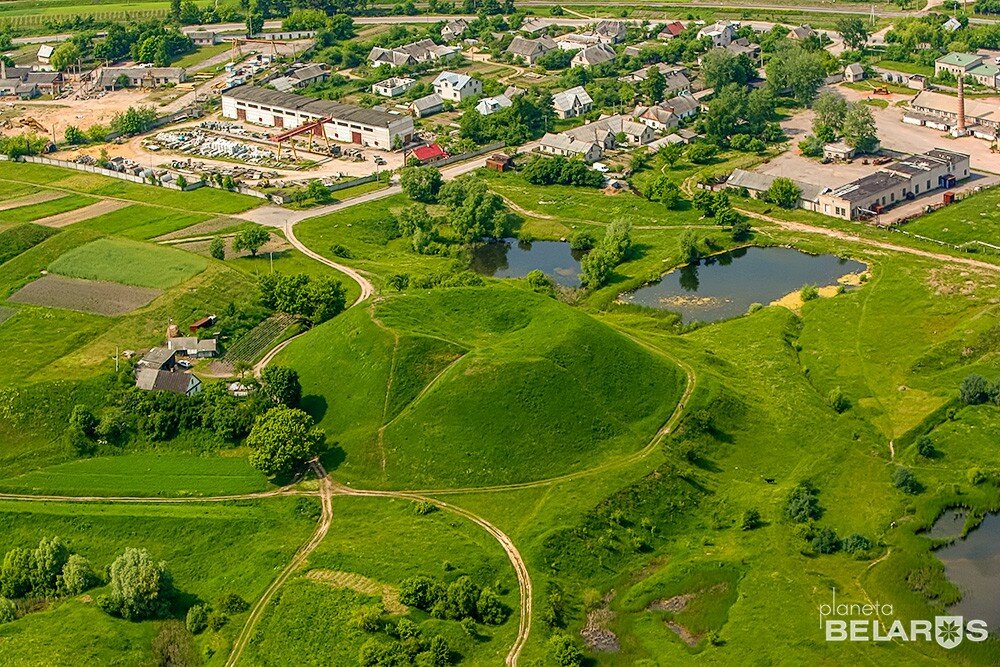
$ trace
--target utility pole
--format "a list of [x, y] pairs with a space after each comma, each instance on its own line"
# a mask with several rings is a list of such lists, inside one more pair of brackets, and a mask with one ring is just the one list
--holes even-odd
[[119, 371], [119, 348], [120, 347], [116, 346], [115, 361], [115, 370], [117, 374]]

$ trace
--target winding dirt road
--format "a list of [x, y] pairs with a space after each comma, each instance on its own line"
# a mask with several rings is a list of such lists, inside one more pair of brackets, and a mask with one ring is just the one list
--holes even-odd
[[244, 625], [234, 643], [226, 663], [226, 667], [233, 667], [237, 664], [250, 640], [257, 624], [276, 593], [294, 572], [306, 563], [309, 556], [324, 539], [332, 523], [332, 505], [333, 485], [321, 463], [317, 460], [310, 463], [319, 480], [320, 487], [319, 492], [322, 510], [320, 520], [310, 540], [302, 546], [293, 558], [272, 582], [254, 605]]

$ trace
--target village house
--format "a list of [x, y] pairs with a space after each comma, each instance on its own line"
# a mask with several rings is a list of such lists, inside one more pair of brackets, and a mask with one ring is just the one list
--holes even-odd
[[480, 114], [484, 116], [490, 115], [504, 108], [510, 107], [513, 101], [503, 94], [493, 97], [488, 97], [480, 99], [475, 106], [475, 110]]
[[146, 391], [165, 391], [190, 396], [197, 393], [201, 390], [201, 381], [194, 375], [190, 373], [146, 368], [141, 368], [136, 371], [136, 387]]
[[680, 36], [686, 28], [680, 21], [674, 21], [665, 25], [662, 30], [658, 33], [657, 38], [666, 41]]
[[409, 109], [412, 115], [418, 118], [426, 117], [444, 111], [444, 100], [437, 92], [432, 94], [416, 99], [409, 105]]
[[28, 67], [8, 67], [0, 60], [0, 96], [16, 96], [22, 99], [31, 99], [43, 94], [56, 95], [62, 91], [64, 80], [62, 72], [35, 71]]
[[261, 87], [245, 85], [227, 90], [222, 94], [222, 115], [227, 118], [235, 119], [269, 127], [293, 129], [305, 124], [323, 121], [322, 128], [327, 138], [337, 141], [390, 150], [410, 142], [414, 133], [413, 120], [408, 116], [289, 93], [269, 90]]
[[455, 102], [460, 102], [465, 99], [482, 94], [482, 82], [467, 75], [446, 71], [439, 74], [433, 83], [434, 91], [444, 100], [449, 100]]
[[[721, 47], [735, 56], [745, 55], [756, 64], [759, 60], [761, 55], [761, 49], [760, 45], [750, 42], [748, 38], [744, 37], [740, 37], [731, 41], [728, 45]], [[699, 63], [701, 63], [701, 57], [699, 57]]]
[[943, 30], [950, 32], [954, 32], [962, 27], [962, 23], [955, 17], [949, 17], [941, 26]]
[[167, 346], [168, 350], [174, 351], [185, 356], [193, 358], [208, 358], [215, 357], [218, 351], [217, 344], [217, 340], [213, 338], [205, 339], [199, 339], [195, 337], [175, 337], [167, 339]]
[[805, 24], [791, 28], [788, 35], [788, 39], [793, 40], [804, 40], [813, 37], [817, 35], [816, 31], [807, 24]]
[[740, 24], [729, 21], [720, 21], [713, 24], [701, 28], [697, 34], [697, 39], [710, 39], [714, 48], [722, 48], [727, 46], [733, 41]]
[[580, 157], [589, 164], [599, 160], [602, 155], [602, 146], [595, 141], [579, 140], [565, 134], [546, 133], [539, 142], [539, 150], [545, 153], [567, 157]]
[[623, 22], [610, 20], [604, 20], [597, 23], [594, 29], [594, 33], [602, 43], [609, 44], [617, 44], [621, 42], [625, 39], [627, 28]]
[[624, 115], [614, 115], [602, 118], [579, 127], [567, 130], [562, 133], [578, 140], [594, 141], [607, 149], [615, 148], [618, 144], [618, 135], [624, 135], [626, 145], [644, 145], [652, 141], [656, 137], [653, 129]]
[[575, 67], [577, 66], [588, 67], [611, 61], [615, 59], [616, 55], [615, 51], [609, 46], [605, 44], [599, 44], [583, 49], [572, 58], [571, 65]]
[[697, 115], [700, 105], [690, 94], [683, 94], [654, 106], [637, 106], [632, 115], [640, 122], [658, 131], [664, 131], [677, 127], [681, 121]]
[[299, 64], [287, 72], [284, 76], [278, 77], [268, 83], [277, 90], [284, 92], [288, 92], [292, 90], [302, 88], [314, 83], [325, 81], [329, 76], [329, 71], [326, 65], [322, 64]]
[[458, 39], [462, 37], [468, 29], [469, 25], [468, 21], [462, 17], [445, 22], [441, 29], [441, 35], [443, 39], [450, 42]]
[[221, 36], [216, 32], [209, 30], [194, 30], [186, 33], [189, 38], [191, 39], [195, 46], [201, 47], [210, 46], [214, 46], [222, 41]]
[[865, 74], [864, 67], [859, 63], [853, 63], [846, 66], [844, 72], [844, 81], [850, 83], [861, 81], [865, 79]]
[[461, 52], [458, 47], [437, 44], [431, 40], [426, 38], [415, 42], [389, 49], [378, 47], [373, 47], [368, 56], [368, 61], [375, 67], [385, 64], [394, 67], [410, 66], [419, 63], [450, 59]]
[[515, 36], [505, 52], [513, 56], [522, 58], [529, 65], [533, 65], [541, 56], [559, 47], [555, 41], [546, 36], [536, 39], [529, 39], [519, 36]]
[[620, 78], [623, 81], [634, 84], [639, 84], [647, 79], [651, 68], [656, 68], [664, 77], [665, 83], [664, 96], [670, 96], [690, 93], [692, 84], [687, 75], [689, 70], [685, 67], [663, 63], [659, 63], [648, 67], [639, 69]]
[[593, 101], [591, 97], [581, 85], [555, 94], [552, 98], [552, 104], [557, 116], [561, 119], [564, 119], [583, 115], [590, 112], [592, 107]]
[[372, 92], [380, 96], [392, 98], [403, 94], [409, 90], [416, 82], [414, 79], [405, 77], [395, 77], [376, 83], [372, 85]]
[[533, 36], [541, 34], [547, 31], [548, 27], [548, 23], [540, 18], [534, 17], [526, 17], [521, 24], [519, 31], [528, 35]]
[[568, 33], [563, 35], [557, 36], [554, 40], [560, 49], [567, 50], [581, 50], [601, 43], [599, 38], [595, 35], [587, 33]]
[[144, 368], [156, 370], [172, 370], [176, 364], [176, 351], [165, 347], [153, 347], [137, 362], [137, 368]]
[[49, 64], [52, 55], [55, 49], [51, 45], [45, 44], [41, 44], [36, 53], [36, 58], [39, 63], [45, 64]]
[[[740, 190], [746, 190], [751, 197], [759, 199], [763, 194], [767, 192], [778, 176], [748, 171], [741, 169], [735, 169], [725, 183], [725, 187]], [[823, 188], [806, 182], [792, 179], [800, 191], [800, 196], [797, 207], [816, 212], [819, 208], [819, 196]]]

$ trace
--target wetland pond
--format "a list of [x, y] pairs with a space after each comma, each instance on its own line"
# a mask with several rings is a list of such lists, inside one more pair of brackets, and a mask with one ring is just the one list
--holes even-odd
[[470, 269], [482, 275], [500, 278], [518, 278], [526, 276], [532, 270], [540, 270], [560, 285], [570, 288], [579, 287], [580, 260], [584, 253], [571, 250], [569, 242], [553, 241], [524, 241], [513, 238], [507, 238], [500, 241], [478, 246], [473, 251]]
[[623, 302], [670, 310], [680, 314], [684, 322], [712, 322], [743, 315], [753, 303], [769, 304], [809, 284], [820, 287], [834, 285], [844, 276], [865, 271], [867, 265], [832, 255], [813, 255], [793, 249], [778, 247], [747, 247], [703, 259], [665, 274], [660, 280], [620, 296]]
[[[962, 592], [962, 600], [948, 608], [948, 614], [963, 615], [967, 620], [980, 619], [987, 623], [993, 634], [1000, 628], [1000, 570], [1000, 514], [987, 515], [982, 523], [963, 538], [956, 539], [953, 543], [939, 549], [934, 552], [944, 565], [946, 577]], [[960, 513], [962, 524], [958, 523], [954, 511], [949, 511], [940, 517], [929, 533], [934, 537], [950, 537], [960, 535], [965, 519], [965, 512]], [[938, 531], [938, 524], [942, 524], [942, 529]]]

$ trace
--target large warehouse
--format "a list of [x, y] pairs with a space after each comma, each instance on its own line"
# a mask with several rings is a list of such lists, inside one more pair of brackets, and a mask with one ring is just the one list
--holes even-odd
[[222, 112], [224, 117], [241, 120], [270, 127], [293, 129], [301, 125], [323, 119], [329, 119], [323, 126], [327, 137], [333, 140], [389, 150], [401, 147], [413, 138], [414, 128], [411, 117], [325, 100], [248, 85], [234, 88], [224, 92], [222, 98]]

